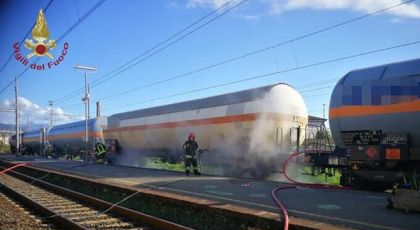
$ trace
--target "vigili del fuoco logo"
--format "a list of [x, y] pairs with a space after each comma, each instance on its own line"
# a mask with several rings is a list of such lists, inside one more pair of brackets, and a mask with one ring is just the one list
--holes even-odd
[[[59, 65], [64, 59], [66, 55], [69, 46], [67, 42], [65, 42], [62, 50], [59, 56], [55, 60], [53, 54], [49, 51], [56, 49], [56, 41], [48, 39], [50, 35], [49, 33], [46, 20], [42, 9], [39, 12], [35, 25], [32, 30], [32, 39], [26, 39], [24, 45], [31, 52], [25, 56], [21, 52], [19, 46], [19, 42], [14, 43], [13, 47], [16, 60], [25, 66], [29, 66], [31, 69], [40, 70], [50, 69], [54, 67]], [[45, 56], [52, 60], [47, 62], [41, 63], [33, 63], [29, 65], [29, 59], [35, 56], [37, 56], [41, 58]]]

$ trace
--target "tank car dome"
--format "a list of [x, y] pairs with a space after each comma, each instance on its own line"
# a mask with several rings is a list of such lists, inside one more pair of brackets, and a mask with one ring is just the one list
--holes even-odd
[[342, 139], [341, 132], [345, 131], [366, 130], [381, 130], [382, 133], [409, 133], [412, 142], [420, 143], [420, 58], [406, 61], [388, 64], [362, 69], [354, 70], [345, 75], [336, 85], [331, 96], [329, 114], [331, 131], [336, 144], [341, 147], [345, 147]]
[[270, 89], [266, 96], [263, 110], [266, 112], [289, 114], [300, 117], [307, 117], [308, 115], [307, 108], [305, 103], [301, 95], [295, 89], [290, 86], [286, 84], [277, 84]]

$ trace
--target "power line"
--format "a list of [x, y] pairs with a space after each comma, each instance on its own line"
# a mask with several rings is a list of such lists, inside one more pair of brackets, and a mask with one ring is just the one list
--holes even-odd
[[316, 86], [328, 84], [332, 83], [336, 83], [340, 78], [331, 78], [333, 79], [329, 79], [321, 81], [320, 81], [309, 83], [302, 85], [295, 86], [295, 88], [303, 89], [306, 88], [310, 88]]
[[331, 88], [336, 85], [336, 83], [335, 81], [332, 85], [331, 83], [327, 86], [326, 86], [315, 88], [305, 90], [301, 90], [300, 93], [304, 93], [311, 92], [315, 90], [319, 90]]
[[[31, 32], [36, 23], [37, 22], [34, 22], [20, 42], [19, 44], [19, 48], [20, 47]], [[0, 69], [0, 74], [3, 71], [13, 57], [14, 56], [14, 52], [13, 51], [5, 63]], [[51, 4], [52, 4], [53, 0], [50, 0], [44, 8], [43, 12], [46, 13]]]
[[[116, 69], [105, 75], [93, 82], [91, 88], [93, 88], [111, 79], [144, 61], [166, 49], [172, 45], [187, 37], [197, 31], [201, 29], [212, 22], [223, 16], [244, 3], [249, 0], [243, 0], [239, 2], [235, 5], [213, 18], [178, 38], [155, 51], [137, 61], [134, 61], [141, 57], [180, 34], [195, 25], [202, 21], [206, 18], [215, 13], [219, 11], [228, 5], [235, 0], [232, 0], [211, 12], [192, 24], [184, 28], [178, 32], [156, 45], [139, 55], [124, 64]], [[75, 96], [81, 92], [82, 88], [80, 88], [75, 91], [56, 100], [57, 101], [65, 101]], [[133, 64], [129, 64], [133, 62]], [[125, 68], [123, 67], [128, 66]]]
[[[100, 0], [89, 10], [80, 18], [68, 29], [57, 39], [57, 43], [58, 42], [60, 41], [70, 33], [79, 25], [86, 19], [98, 8], [106, 1], [104, 0]], [[17, 75], [16, 79], [18, 79], [26, 73], [30, 67], [28, 66], [18, 75]], [[5, 87], [0, 91], [0, 95], [2, 93], [9, 87], [13, 84], [14, 80], [13, 80]], [[34, 63], [36, 63], [39, 61], [40, 57], [38, 57], [35, 61]]]
[[70, 33], [86, 19], [98, 8], [106, 1], [104, 0], [100, 0], [89, 10], [81, 17], [68, 29], [57, 39], [57, 43], [58, 42], [60, 41]]
[[258, 75], [251, 77], [243, 79], [219, 84], [198, 89], [188, 91], [169, 95], [147, 100], [139, 101], [140, 102], [131, 103], [119, 106], [113, 108], [108, 110], [109, 111], [128, 106], [145, 103], [164, 99], [172, 97], [184, 95], [192, 93], [221, 87], [240, 83], [253, 80], [264, 78], [275, 75], [296, 71], [301, 69], [305, 69], [322, 65], [354, 58], [367, 55], [386, 51], [390, 50], [409, 46], [413, 45], [420, 44], [420, 40], [416, 40], [418, 41], [411, 42], [384, 48], [368, 51], [352, 55], [342, 57], [323, 61], [318, 62], [297, 67], [286, 69], [265, 74]]
[[[297, 89], [306, 89], [306, 90], [302, 90], [298, 92], [308, 92], [326, 88], [329, 88], [335, 85], [336, 83], [340, 78], [336, 78], [332, 79], [314, 82], [307, 84], [294, 87]], [[68, 105], [66, 105], [59, 107], [63, 109], [65, 108], [69, 108], [81, 105], [81, 102], [77, 103]], [[105, 97], [97, 99], [91, 99], [94, 101], [101, 101], [105, 99], [110, 97], [111, 96], [106, 96], [108, 97]], [[316, 88], [314, 89], [307, 89], [305, 88], [311, 88], [322, 85], [328, 85], [329, 83], [329, 86]], [[333, 85], [330, 84], [333, 83]]]
[[[200, 72], [222, 65], [242, 59], [251, 56], [273, 49], [286, 44], [290, 43], [312, 36], [344, 25], [349, 24], [374, 15], [381, 13], [412, 2], [417, 0], [410, 0], [370, 13], [330, 26], [318, 30], [292, 39], [287, 41], [282, 42], [257, 50], [232, 58], [223, 61], [191, 71], [181, 74], [165, 79], [141, 86], [103, 97], [97, 100], [105, 100], [113, 97], [122, 95], [142, 89], [150, 87], [178, 79]], [[74, 97], [80, 92], [82, 88], [59, 99], [65, 99], [61, 102], [69, 100]], [[106, 79], [113, 78], [121, 72], [119, 72]], [[97, 85], [107, 80], [105, 79]]]
[[195, 32], [219, 18], [228, 13], [234, 9], [238, 7], [244, 3], [249, 0], [242, 0], [242, 1], [220, 14], [216, 17], [199, 26], [199, 27], [194, 29], [186, 34], [175, 40], [166, 45], [158, 50], [154, 52], [142, 59], [141, 59], [133, 64], [111, 76], [101, 81], [97, 80], [99, 82], [95, 84], [93, 84], [92, 88], [103, 83], [104, 82], [110, 79], [111, 79], [121, 73], [144, 61], [153, 56], [159, 53], [165, 49], [181, 40]]
[[322, 94], [308, 95], [304, 95], [303, 97], [307, 98], [311, 98], [321, 96], [332, 95], [329, 93], [324, 93]]

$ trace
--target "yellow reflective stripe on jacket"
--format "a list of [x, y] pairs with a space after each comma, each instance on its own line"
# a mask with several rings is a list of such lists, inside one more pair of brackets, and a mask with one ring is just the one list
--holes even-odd
[[96, 146], [96, 152], [99, 154], [105, 153], [106, 151], [105, 146], [101, 144], [100, 144]]
[[190, 155], [185, 155], [185, 158], [194, 158]]

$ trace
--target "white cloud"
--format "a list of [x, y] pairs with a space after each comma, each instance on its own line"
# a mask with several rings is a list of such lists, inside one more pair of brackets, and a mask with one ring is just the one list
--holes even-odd
[[[206, 8], [217, 9], [228, 3], [229, 3], [223, 10], [222, 8], [222, 12], [239, 3], [242, 0], [193, 0], [189, 0], [186, 6], [189, 8]], [[235, 12], [234, 16], [248, 21], [259, 21], [262, 15], [254, 13], [250, 13], [243, 9], [244, 8], [239, 8], [239, 11], [235, 11]]]
[[[303, 9], [326, 10], [350, 10], [367, 13], [370, 13], [396, 5], [397, 5], [404, 1], [400, 0], [332, 0], [271, 0], [271, 13], [275, 14], [279, 14], [285, 11], [289, 11]], [[386, 11], [386, 13], [394, 16], [403, 17], [416, 18], [420, 18], [420, 9], [417, 5], [413, 3], [402, 5], [390, 10]]]
[[[26, 125], [29, 115], [29, 122], [36, 124], [49, 124], [51, 111], [49, 106], [40, 106], [23, 97], [18, 97], [18, 101], [20, 112], [21, 123]], [[82, 117], [67, 113], [62, 109], [58, 107], [53, 107], [53, 116], [54, 124], [60, 124], [82, 119]], [[15, 112], [2, 112], [0, 118], [0, 123], [12, 124], [15, 123]], [[15, 100], [4, 99], [1, 103], [0, 110], [14, 109]]]
[[167, 5], [167, 8], [178, 8], [179, 6], [179, 4], [178, 3], [174, 1], [170, 1]]
[[222, 6], [231, 0], [189, 0], [187, 4], [187, 7], [193, 8], [200, 7], [207, 7], [216, 9]]
[[[276, 15], [288, 11], [307, 9], [318, 10], [348, 10], [365, 13], [370, 13], [403, 3], [405, 0], [261, 0], [257, 1], [253, 1], [252, 5], [257, 8], [263, 5], [268, 6], [262, 8], [268, 9], [269, 12], [246, 14], [240, 15], [242, 19], [255, 21], [259, 19], [253, 16], [249, 17], [249, 15], [255, 15], [259, 14], [260, 16], [266, 14]], [[414, 3], [408, 3], [383, 12], [393, 16], [396, 18], [420, 18], [420, 8]], [[186, 6], [189, 8], [197, 8], [199, 7], [216, 9], [229, 2], [231, 0], [188, 0]], [[395, 24], [395, 18], [390, 21]], [[234, 0], [237, 4], [240, 0]], [[235, 3], [231, 3], [232, 6]]]
[[397, 24], [401, 24], [405, 23], [405, 21], [399, 18], [393, 18], [389, 21], [392, 23]]
[[11, 106], [11, 102], [7, 99], [3, 100], [2, 104], [2, 108], [7, 108]]
[[238, 17], [249, 21], [259, 21], [261, 17], [260, 15], [251, 15], [243, 14], [239, 14]]

